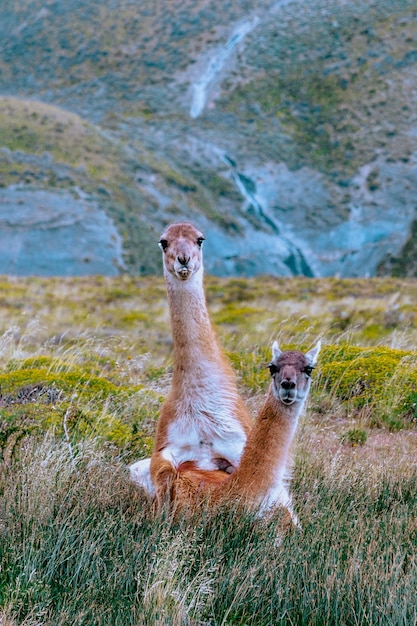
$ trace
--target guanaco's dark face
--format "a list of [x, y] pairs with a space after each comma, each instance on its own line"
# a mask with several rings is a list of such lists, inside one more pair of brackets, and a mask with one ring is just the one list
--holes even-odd
[[161, 236], [159, 245], [163, 253], [164, 270], [166, 275], [171, 276], [181, 281], [187, 281], [197, 272], [202, 268], [202, 246], [204, 239], [204, 235], [191, 224], [187, 223], [180, 223], [169, 226]]
[[305, 354], [298, 351], [287, 351], [283, 352], [279, 349], [278, 344], [274, 341], [273, 348], [273, 358], [269, 366], [270, 371], [272, 378], [272, 389], [276, 398], [286, 405], [290, 405], [296, 402], [300, 402], [305, 400], [309, 392], [311, 381], [311, 375], [317, 361], [317, 357], [320, 349], [320, 342], [311, 350]]

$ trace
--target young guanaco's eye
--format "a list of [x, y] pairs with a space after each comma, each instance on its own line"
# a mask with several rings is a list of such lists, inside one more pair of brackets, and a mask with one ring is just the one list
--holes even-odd
[[311, 366], [309, 365], [305, 367], [303, 371], [309, 377], [310, 377], [314, 368], [314, 366]]
[[168, 246], [168, 241], [165, 239], [161, 239], [158, 244], [163, 251], [167, 251], [166, 250]]
[[202, 244], [205, 239], [204, 237], [199, 237], [197, 240], [197, 244], [201, 249]]
[[272, 361], [268, 366], [271, 376], [278, 372], [278, 368]]

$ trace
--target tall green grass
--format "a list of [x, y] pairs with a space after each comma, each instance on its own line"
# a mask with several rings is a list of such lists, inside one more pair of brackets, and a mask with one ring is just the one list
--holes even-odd
[[[242, 392], [255, 414], [266, 392], [270, 339], [278, 338], [282, 347], [306, 348], [321, 335], [324, 344], [314, 379], [308, 411], [301, 423], [296, 442], [292, 493], [303, 530], [281, 536], [279, 515], [263, 523], [230, 507], [200, 511], [193, 519], [171, 519], [168, 511], [155, 518], [150, 500], [129, 482], [126, 464], [150, 453], [157, 414], [169, 386], [172, 369], [170, 334], [163, 281], [122, 277], [115, 279], [3, 279], [0, 316], [0, 626], [116, 626], [329, 625], [416, 625], [417, 554], [416, 373], [417, 320], [412, 305], [417, 295], [414, 282], [256, 279], [251, 281], [208, 279], [208, 299], [212, 317], [237, 373]], [[251, 308], [242, 315], [242, 304]]]
[[67, 625], [72, 624], [125, 626], [132, 624], [185, 625], [258, 624], [264, 626], [280, 624], [410, 625], [416, 623], [417, 553], [417, 467], [387, 467], [338, 458], [328, 462], [304, 452], [295, 470], [294, 495], [304, 529], [281, 537], [278, 521], [263, 522], [224, 507], [211, 514], [204, 510], [192, 520], [171, 520], [169, 515], [154, 518], [150, 502], [130, 485], [124, 467], [111, 451], [88, 440], [75, 449], [75, 467], [63, 441], [29, 438], [12, 464], [3, 471], [1, 484], [0, 537], [1, 554], [0, 591], [3, 624]]

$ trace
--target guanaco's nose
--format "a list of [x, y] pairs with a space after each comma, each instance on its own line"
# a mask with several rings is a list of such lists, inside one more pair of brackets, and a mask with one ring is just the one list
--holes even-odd
[[177, 259], [180, 264], [184, 266], [187, 266], [190, 260], [190, 256], [187, 256], [184, 254], [177, 256]]
[[281, 387], [285, 390], [290, 390], [295, 388], [296, 387], [296, 383], [292, 380], [283, 380], [281, 383]]

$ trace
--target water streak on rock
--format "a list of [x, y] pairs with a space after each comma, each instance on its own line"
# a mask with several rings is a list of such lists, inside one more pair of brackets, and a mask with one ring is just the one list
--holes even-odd
[[207, 98], [207, 89], [209, 85], [215, 77], [223, 68], [226, 62], [237, 45], [245, 36], [255, 28], [259, 21], [256, 16], [251, 20], [245, 22], [236, 28], [224, 47], [220, 51], [210, 62], [206, 71], [200, 79], [193, 86], [193, 98], [190, 113], [191, 118], [196, 118], [203, 112]]

